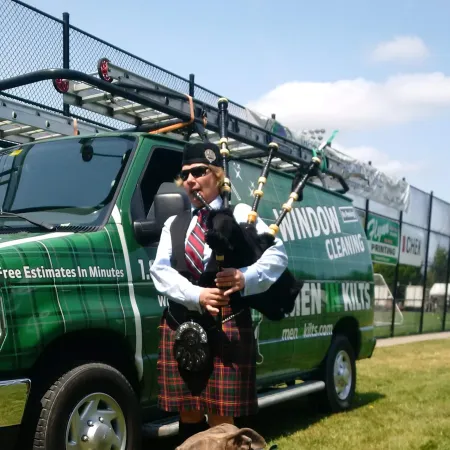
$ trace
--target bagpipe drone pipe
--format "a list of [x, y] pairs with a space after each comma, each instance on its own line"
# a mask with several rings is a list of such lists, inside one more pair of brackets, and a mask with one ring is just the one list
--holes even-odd
[[[255, 225], [258, 215], [257, 210], [263, 194], [263, 187], [267, 180], [271, 161], [279, 146], [275, 143], [269, 143], [269, 154], [258, 181], [258, 187], [254, 192], [254, 201], [246, 223], [238, 223], [234, 217], [232, 208], [229, 207], [231, 185], [228, 175], [228, 164], [230, 153], [228, 148], [227, 127], [228, 99], [220, 98], [219, 103], [219, 127], [220, 139], [219, 143], [225, 177], [221, 193], [223, 200], [223, 207], [218, 210], [213, 210], [198, 193], [197, 197], [209, 211], [207, 222], [207, 232], [205, 238], [212, 251], [211, 259], [199, 281], [199, 286], [214, 287], [216, 274], [221, 268], [232, 267], [237, 269], [248, 266], [256, 262], [268, 248], [273, 245], [281, 223], [292, 210], [292, 204], [302, 198], [302, 192], [309, 178], [317, 173], [320, 163], [320, 158], [313, 157], [306, 173], [298, 173], [293, 180], [289, 197], [286, 203], [282, 204], [282, 211], [275, 223], [269, 226], [269, 231], [258, 235]], [[230, 297], [230, 307], [237, 308], [250, 307], [258, 311], [270, 320], [278, 321], [282, 319], [293, 310], [296, 298], [304, 282], [296, 279], [287, 267], [276, 282], [263, 293], [246, 296], [235, 293]]]

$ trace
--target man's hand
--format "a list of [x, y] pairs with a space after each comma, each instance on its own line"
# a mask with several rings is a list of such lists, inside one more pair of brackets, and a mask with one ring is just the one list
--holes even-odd
[[207, 309], [213, 316], [219, 313], [218, 307], [226, 306], [229, 302], [229, 297], [223, 293], [222, 289], [214, 288], [203, 288], [200, 293], [200, 297], [199, 301], [201, 306]]
[[233, 268], [226, 268], [217, 273], [216, 283], [217, 287], [222, 288], [230, 288], [224, 292], [224, 296], [228, 296], [235, 292], [242, 290], [245, 286], [245, 281], [244, 274], [240, 270]]

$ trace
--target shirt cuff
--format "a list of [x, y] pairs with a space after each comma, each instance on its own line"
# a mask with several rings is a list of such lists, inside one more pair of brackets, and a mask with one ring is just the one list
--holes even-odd
[[244, 268], [238, 269], [243, 273], [245, 281], [245, 285], [243, 291], [241, 291], [243, 296], [251, 295], [257, 292], [257, 288], [259, 281], [259, 276], [258, 272], [256, 268], [252, 266], [249, 266]]
[[202, 287], [194, 285], [190, 285], [185, 294], [185, 298], [188, 305], [187, 304], [188, 309], [194, 309], [203, 314], [203, 310], [199, 300], [200, 294]]

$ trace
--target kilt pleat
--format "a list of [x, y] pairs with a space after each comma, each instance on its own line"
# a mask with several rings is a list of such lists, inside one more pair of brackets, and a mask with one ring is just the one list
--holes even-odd
[[[256, 390], [256, 341], [254, 335], [250, 310], [246, 310], [238, 316], [224, 323], [222, 327], [223, 331], [214, 342], [213, 351], [213, 363], [210, 369], [200, 372], [191, 372], [180, 370], [173, 354], [173, 347], [175, 336], [175, 329], [171, 328], [163, 315], [159, 327], [160, 341], [157, 365], [159, 389], [158, 400], [158, 406], [162, 409], [169, 412], [176, 412], [198, 410], [221, 416], [231, 416], [235, 417], [251, 415], [256, 413], [258, 408]], [[222, 310], [223, 317], [230, 315], [232, 311], [229, 305]]]

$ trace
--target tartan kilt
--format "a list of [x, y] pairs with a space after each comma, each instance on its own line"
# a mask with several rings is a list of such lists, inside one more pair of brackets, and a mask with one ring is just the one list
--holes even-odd
[[[197, 410], [216, 415], [237, 417], [255, 414], [258, 410], [256, 387], [256, 345], [250, 309], [248, 309], [222, 325], [224, 338], [215, 343], [212, 349], [213, 355], [213, 364], [209, 370], [202, 372], [196, 372], [180, 371], [178, 364], [173, 355], [173, 348], [175, 337], [175, 329], [170, 327], [163, 314], [159, 326], [160, 340], [157, 365], [159, 386], [158, 407], [169, 412], [176, 412]], [[228, 317], [233, 312], [230, 306], [222, 307], [222, 318]]]

